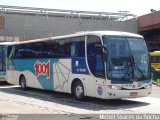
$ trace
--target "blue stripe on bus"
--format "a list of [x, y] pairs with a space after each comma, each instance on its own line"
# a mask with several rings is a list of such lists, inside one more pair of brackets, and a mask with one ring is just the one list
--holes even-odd
[[144, 83], [150, 83], [152, 81], [150, 80], [143, 80]]
[[[25, 59], [21, 60], [16, 59], [12, 61], [14, 62], [13, 63], [15, 67], [15, 69], [21, 72], [25, 71], [26, 70], [27, 70], [34, 74], [37, 79], [43, 88], [47, 90], [52, 90], [54, 89], [53, 78], [53, 64], [58, 62], [58, 59], [38, 59], [40, 60], [36, 59], [28, 60]], [[49, 69], [44, 66], [48, 64], [50, 66], [46, 66], [50, 68]]]
[[6, 76], [6, 71], [0, 71], [0, 76]]

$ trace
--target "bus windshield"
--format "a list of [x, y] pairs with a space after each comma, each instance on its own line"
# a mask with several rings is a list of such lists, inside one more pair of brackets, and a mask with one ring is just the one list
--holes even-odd
[[108, 49], [108, 60], [107, 64], [108, 78], [111, 79], [119, 79], [124, 80], [122, 79], [129, 80], [133, 80], [131, 79], [138, 80], [150, 79], [150, 74], [149, 59], [148, 52], [144, 39], [140, 38], [123, 37], [109, 36], [105, 36], [104, 35], [103, 40], [104, 45], [106, 45]]

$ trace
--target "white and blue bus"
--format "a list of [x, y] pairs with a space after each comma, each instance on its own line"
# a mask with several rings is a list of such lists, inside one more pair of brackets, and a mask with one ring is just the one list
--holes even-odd
[[94, 31], [90, 32], [84, 32], [68, 35], [28, 41], [17, 43], [8, 47], [8, 68], [7, 72], [8, 80], [7, 78], [8, 83], [15, 84], [19, 84], [24, 91], [28, 87], [56, 91], [61, 92], [70, 93], [74, 95], [76, 99], [81, 100], [86, 96], [89, 96], [104, 99], [113, 99], [124, 98], [143, 97], [149, 95], [151, 92], [151, 82], [150, 65], [148, 52], [147, 47], [145, 41], [142, 36], [135, 34], [125, 32], [105, 31]]

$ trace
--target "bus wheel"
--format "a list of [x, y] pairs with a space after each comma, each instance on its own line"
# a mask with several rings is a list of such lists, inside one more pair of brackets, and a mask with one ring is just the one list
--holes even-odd
[[84, 98], [84, 89], [83, 85], [81, 81], [77, 81], [74, 85], [73, 91], [74, 97], [78, 100], [83, 100]]
[[27, 86], [26, 88], [26, 80], [24, 76], [21, 76], [20, 79], [20, 85], [22, 90], [26, 90]]

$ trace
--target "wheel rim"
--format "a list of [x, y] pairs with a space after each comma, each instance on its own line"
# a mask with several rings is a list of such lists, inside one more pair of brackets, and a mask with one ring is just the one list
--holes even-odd
[[83, 93], [83, 87], [81, 85], [77, 85], [76, 90], [76, 95], [79, 99], [82, 95]]
[[25, 81], [26, 80], [22, 79], [21, 84], [22, 88], [25, 88]]

